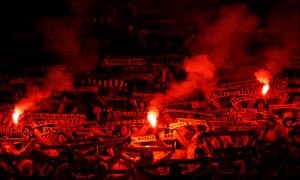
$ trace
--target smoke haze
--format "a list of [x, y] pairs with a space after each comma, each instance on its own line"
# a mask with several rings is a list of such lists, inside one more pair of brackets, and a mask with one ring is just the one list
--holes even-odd
[[288, 1], [275, 5], [272, 9], [268, 14], [266, 20], [267, 27], [266, 28], [266, 33], [272, 40], [269, 46], [263, 52], [266, 63], [267, 68], [274, 74], [281, 72], [284, 66], [290, 66], [290, 62], [293, 56], [297, 55], [299, 50], [299, 1]]
[[46, 77], [41, 85], [31, 85], [26, 88], [26, 98], [21, 99], [15, 107], [21, 112], [22, 112], [29, 107], [34, 105], [41, 99], [49, 97], [53, 91], [72, 90], [74, 85], [73, 74], [75, 72], [88, 72], [96, 67], [98, 63], [97, 43], [92, 40], [82, 42], [80, 39], [81, 32], [83, 24], [82, 18], [77, 18], [87, 14], [95, 1], [88, 1], [76, 0], [74, 1], [69, 1], [69, 6], [71, 10], [71, 15], [56, 17], [47, 17], [43, 19], [36, 24], [36, 30], [43, 35], [44, 45], [45, 50], [58, 56], [59, 60], [58, 65], [48, 68]]
[[243, 61], [248, 61], [245, 58], [247, 44], [248, 40], [248, 35], [254, 33], [255, 29], [259, 22], [259, 19], [254, 14], [249, 12], [246, 5], [234, 5], [230, 6], [226, 6], [221, 8], [219, 12], [217, 20], [206, 28], [204, 30], [199, 37], [199, 42], [197, 45], [210, 55], [212, 61], [216, 67], [222, 67], [227, 64], [231, 65], [239, 64]]
[[150, 103], [150, 108], [156, 107], [160, 107], [161, 103], [169, 102], [175, 100], [184, 99], [186, 95], [192, 94], [195, 90], [201, 91], [205, 94], [215, 87], [216, 82], [215, 81], [215, 72], [216, 68], [207, 55], [198, 55], [191, 58], [186, 58], [184, 61], [184, 70], [186, 71], [187, 75], [186, 79], [182, 82], [171, 84], [169, 88], [165, 94], [156, 94], [154, 98]]
[[[227, 77], [238, 78], [242, 77], [252, 79], [263, 71], [259, 69], [266, 69], [264, 74], [268, 74], [268, 80], [270, 81], [273, 74], [280, 73], [284, 67], [289, 65], [292, 57], [296, 55], [298, 50], [299, 30], [299, 8], [298, 1], [291, 0], [279, 3], [274, 1], [274, 3], [270, 2], [270, 4], [264, 12], [256, 13], [246, 4], [234, 4], [222, 6], [219, 8], [212, 9], [212, 14], [207, 10], [201, 12], [201, 7], [197, 7], [199, 12], [194, 8], [191, 14], [183, 15], [182, 18], [191, 19], [199, 24], [200, 33], [190, 49], [192, 57], [185, 60], [185, 69], [188, 75], [184, 82], [180, 82], [171, 86], [165, 95], [156, 95], [150, 106], [158, 105], [162, 102], [169, 98], [184, 95], [191, 93], [196, 89], [201, 89], [204, 94], [208, 94], [211, 87], [215, 87], [218, 80], [224, 76], [217, 76], [217, 69], [224, 66], [230, 67], [230, 71]], [[195, 64], [204, 67], [199, 71], [195, 71]], [[254, 41], [257, 45], [251, 46]], [[264, 14], [259, 16], [255, 14]], [[194, 16], [189, 17], [192, 13]], [[216, 14], [215, 9], [218, 9]]]

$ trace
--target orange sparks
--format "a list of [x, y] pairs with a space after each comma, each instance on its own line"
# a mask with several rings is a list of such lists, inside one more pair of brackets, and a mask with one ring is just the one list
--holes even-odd
[[152, 127], [156, 127], [157, 123], [158, 112], [153, 110], [150, 110], [148, 113], [147, 118], [149, 122]]

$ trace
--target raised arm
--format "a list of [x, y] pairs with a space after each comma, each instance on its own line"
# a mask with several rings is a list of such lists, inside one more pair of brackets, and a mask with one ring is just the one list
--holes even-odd
[[108, 166], [109, 167], [110, 167], [117, 163], [121, 157], [121, 155], [119, 154], [117, 154], [111, 157], [112, 158], [107, 159], [104, 161]]
[[197, 143], [198, 139], [198, 138], [201, 134], [201, 132], [197, 131], [194, 135], [191, 140], [191, 143]]
[[19, 150], [18, 150], [12, 146], [11, 147], [10, 152], [15, 155], [20, 155], [27, 151], [28, 147], [32, 145], [32, 142], [31, 141], [29, 142]]
[[133, 158], [135, 157], [131, 157], [127, 154], [125, 153], [127, 152], [122, 152], [121, 154], [120, 152], [120, 157], [124, 160], [135, 165], [137, 165], [137, 164], [140, 159], [139, 157]]
[[189, 141], [177, 130], [176, 131], [175, 129], [174, 134], [176, 138], [179, 142], [179, 143], [185, 147], [186, 149], [189, 145]]

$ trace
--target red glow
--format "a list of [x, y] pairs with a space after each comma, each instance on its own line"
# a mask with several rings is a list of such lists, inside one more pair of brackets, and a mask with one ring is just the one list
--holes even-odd
[[21, 99], [15, 106], [15, 109], [13, 114], [12, 115], [13, 120], [14, 124], [18, 124], [19, 120], [19, 116], [24, 113], [25, 110], [32, 107], [34, 104], [40, 100], [49, 96], [49, 92], [47, 91], [40, 91], [38, 87], [30, 87], [29, 89], [30, 93], [32, 93], [29, 97]]
[[150, 110], [148, 113], [147, 118], [149, 122], [152, 127], [156, 127], [157, 123], [158, 111], [154, 110]]
[[270, 88], [270, 85], [269, 84], [272, 78], [272, 76], [270, 72], [266, 70], [260, 69], [262, 70], [260, 70], [256, 72], [255, 73], [256, 78], [260, 83], [264, 84], [262, 90], [262, 95], [266, 95], [268, 92]]
[[15, 110], [12, 116], [14, 124], [18, 124], [19, 120], [19, 117], [21, 113], [18, 109], [15, 109]]
[[269, 84], [265, 84], [262, 89], [262, 94], [264, 95], [268, 92], [270, 88]]

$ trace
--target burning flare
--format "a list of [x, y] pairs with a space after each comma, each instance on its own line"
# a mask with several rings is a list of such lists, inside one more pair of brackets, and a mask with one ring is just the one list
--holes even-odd
[[147, 118], [149, 122], [152, 127], [156, 127], [157, 123], [158, 112], [154, 110], [150, 110], [148, 113]]
[[270, 88], [269, 84], [265, 84], [262, 89], [262, 94], [264, 95], [268, 92]]
[[18, 124], [19, 120], [19, 117], [21, 113], [18, 109], [15, 109], [13, 115], [12, 116], [14, 124]]
[[270, 88], [270, 85], [269, 84], [272, 78], [272, 74], [269, 71], [262, 69], [256, 72], [255, 73], [256, 78], [260, 83], [264, 84], [263, 88], [262, 89], [262, 95], [266, 95]]

